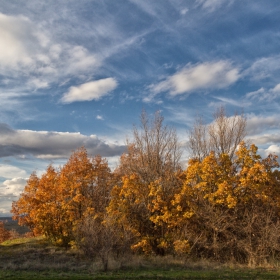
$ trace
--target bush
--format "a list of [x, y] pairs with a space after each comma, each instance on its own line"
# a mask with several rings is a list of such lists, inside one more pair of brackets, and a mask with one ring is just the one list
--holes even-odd
[[1, 243], [11, 238], [11, 233], [7, 230], [6, 230], [4, 226], [4, 222], [2, 221], [0, 221], [0, 243]]

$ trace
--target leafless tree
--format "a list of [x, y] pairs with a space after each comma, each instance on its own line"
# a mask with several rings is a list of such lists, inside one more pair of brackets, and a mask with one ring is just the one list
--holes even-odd
[[124, 253], [129, 254], [131, 242], [130, 238], [132, 238], [128, 232], [123, 231], [113, 223], [107, 215], [103, 217], [95, 217], [87, 216], [77, 225], [75, 233], [76, 241], [77, 244], [87, 257], [91, 259], [97, 259], [101, 260], [103, 266], [103, 270], [106, 271], [108, 270], [109, 262], [110, 257], [118, 255], [119, 261]]
[[246, 119], [244, 115], [236, 113], [234, 116], [228, 117], [226, 114], [224, 107], [219, 107], [214, 114], [214, 121], [210, 124], [206, 125], [201, 117], [197, 118], [192, 128], [189, 132], [189, 137], [188, 148], [192, 158], [193, 157], [197, 158], [200, 160], [204, 159], [212, 150], [217, 155], [225, 153], [229, 155], [231, 159], [232, 159], [237, 148], [241, 141], [243, 141], [246, 135]]
[[140, 127], [134, 126], [133, 133], [133, 138], [130, 142], [128, 139], [128, 152], [122, 156], [121, 160], [120, 169], [124, 174], [136, 174], [140, 176], [142, 180], [146, 181], [148, 183], [152, 182], [156, 180], [170, 175], [181, 169], [180, 164], [181, 150], [176, 131], [174, 128], [167, 126], [163, 124], [164, 119], [158, 110], [152, 119], [150, 119], [145, 111], [143, 111], [140, 118]]

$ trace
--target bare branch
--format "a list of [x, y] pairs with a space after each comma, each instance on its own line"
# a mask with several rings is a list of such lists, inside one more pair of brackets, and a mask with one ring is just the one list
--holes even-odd
[[193, 127], [189, 132], [189, 140], [188, 147], [191, 157], [197, 158], [201, 160], [207, 156], [212, 150], [217, 156], [221, 154], [228, 154], [230, 157], [232, 159], [237, 148], [241, 141], [243, 141], [246, 135], [246, 119], [243, 114], [238, 114], [237, 112], [234, 116], [228, 117], [226, 114], [224, 107], [219, 107], [214, 114], [214, 121], [210, 124], [206, 125], [201, 117], [196, 120]]

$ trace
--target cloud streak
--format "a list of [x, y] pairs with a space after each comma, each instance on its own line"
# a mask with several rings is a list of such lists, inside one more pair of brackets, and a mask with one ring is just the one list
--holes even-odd
[[222, 5], [227, 4], [229, 5], [230, 4], [234, 1], [232, 0], [196, 0], [196, 4], [200, 6], [204, 9], [209, 10], [207, 11], [212, 12], [221, 7]]
[[250, 92], [246, 94], [246, 98], [250, 100], [254, 100], [260, 102], [265, 101], [270, 102], [280, 97], [280, 83], [273, 88], [269, 88], [271, 89], [267, 90], [264, 88], [263, 87], [256, 91]]
[[252, 64], [249, 68], [244, 71], [243, 76], [247, 75], [254, 81], [258, 81], [263, 80], [268, 78], [272, 79], [279, 80], [280, 64], [280, 55], [272, 55], [274, 56], [263, 57], [258, 59], [254, 62]]

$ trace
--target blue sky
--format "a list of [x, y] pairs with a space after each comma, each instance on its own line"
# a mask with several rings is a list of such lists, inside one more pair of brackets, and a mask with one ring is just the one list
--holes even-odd
[[280, 154], [280, 105], [280, 1], [276, 0], [184, 0], [117, 0], [86, 0], [80, 1], [66, 0], [54, 1], [20, 0], [16, 1], [4, 0], [0, 2], [0, 158], [0, 215], [7, 215], [10, 209], [11, 201], [17, 199], [31, 172], [35, 170], [40, 176], [50, 162], [57, 166], [62, 165], [73, 150], [84, 145], [91, 155], [98, 154], [107, 157], [112, 167], [117, 163], [118, 158], [125, 149], [126, 138], [131, 135], [132, 125], [138, 123], [140, 113], [144, 108], [150, 115], [160, 109], [167, 124], [175, 126], [182, 143], [187, 142], [187, 132], [198, 114], [203, 115], [207, 122], [211, 122], [213, 113], [221, 105], [225, 107], [229, 115], [243, 111], [248, 121], [248, 138], [259, 147], [262, 155], [273, 153]]

